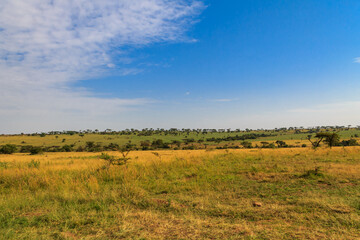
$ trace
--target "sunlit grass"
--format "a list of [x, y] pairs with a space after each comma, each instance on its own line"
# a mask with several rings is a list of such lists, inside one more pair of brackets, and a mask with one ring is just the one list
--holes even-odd
[[[131, 160], [126, 166], [108, 166], [106, 161], [99, 158], [100, 153], [47, 153], [40, 155], [17, 154], [0, 156], [0, 236], [5, 239], [356, 239], [360, 238], [360, 148], [322, 148], [315, 151], [309, 148], [283, 149], [216, 150], [176, 151], [135, 151], [130, 153]], [[121, 157], [120, 153], [110, 152], [107, 154]], [[253, 206], [254, 202], [260, 203], [261, 207]]]

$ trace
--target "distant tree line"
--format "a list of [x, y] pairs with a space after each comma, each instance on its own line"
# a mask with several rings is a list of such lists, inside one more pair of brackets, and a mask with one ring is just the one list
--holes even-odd
[[251, 139], [256, 139], [262, 137], [266, 137], [275, 136], [277, 135], [269, 134], [264, 134], [266, 133], [259, 134], [255, 133], [251, 133], [251, 134], [238, 135], [234, 136], [229, 136], [221, 138], [217, 138], [213, 137], [211, 138], [207, 138], [206, 141], [211, 142], [232, 141], [235, 141]]
[[93, 130], [87, 129], [88, 130], [70, 131], [65, 130], [63, 131], [52, 131], [45, 133], [36, 133], [26, 134], [22, 133], [19, 135], [36, 136], [44, 137], [48, 135], [76, 135], [83, 136], [86, 134], [114, 135], [135, 135], [139, 136], [168, 135], [173, 136], [188, 135], [192, 134], [201, 135], [199, 134], [205, 135], [215, 133], [243, 133], [258, 132], [277, 133], [292, 132], [296, 134], [310, 134], [322, 132], [333, 132], [353, 130], [360, 130], [360, 126], [353, 127], [350, 125], [345, 126], [319, 126], [306, 128], [302, 127], [288, 127], [269, 129], [248, 129], [250, 128], [242, 129], [196, 129], [184, 128], [180, 129], [176, 128], [172, 128], [168, 129], [160, 128], [155, 129], [151, 128], [145, 128], [140, 130], [132, 128], [118, 131], [110, 129], [106, 129], [102, 131], [97, 129]]
[[[110, 143], [106, 145], [92, 141], [85, 142], [85, 145], [77, 146], [74, 144], [68, 144], [61, 146], [37, 146], [27, 145], [19, 146], [12, 144], [7, 144], [0, 147], [0, 154], [10, 154], [18, 152], [22, 153], [39, 154], [45, 152], [91, 152], [114, 151], [118, 151], [126, 146], [132, 150], [155, 150], [164, 149], [183, 150], [206, 149], [209, 145], [200, 140], [196, 141], [193, 139], [183, 139], [183, 141], [173, 140], [170, 142], [166, 142], [162, 139], [155, 139], [152, 141], [147, 140], [145, 141], [141, 141], [139, 145], [133, 144], [130, 141], [124, 145], [120, 145], [116, 143]], [[263, 134], [256, 135], [250, 134], [242, 138], [228, 139], [230, 138], [218, 138], [208, 140], [210, 141], [230, 141], [243, 140], [239, 143], [232, 142], [222, 145], [212, 146], [218, 149], [227, 149], [232, 148], [236, 149], [241, 148], [284, 148], [303, 147], [307, 147], [306, 143], [300, 146], [296, 145], [290, 145], [280, 139], [275, 142], [269, 142], [263, 141], [254, 144], [243, 139], [255, 139], [252, 137], [263, 137]], [[322, 132], [316, 134], [313, 139], [313, 135], [308, 135], [308, 139], [314, 149], [318, 148], [322, 142], [326, 144], [330, 148], [334, 146], [359, 146], [357, 139], [342, 140], [341, 142], [337, 133], [332, 133]]]

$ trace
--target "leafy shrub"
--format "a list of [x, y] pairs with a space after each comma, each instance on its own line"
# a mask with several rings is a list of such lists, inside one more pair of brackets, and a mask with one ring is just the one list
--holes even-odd
[[32, 145], [27, 145], [25, 146], [21, 146], [20, 151], [22, 153], [29, 153], [30, 151], [33, 147]]
[[85, 146], [85, 150], [89, 152], [99, 152], [103, 150], [103, 148], [102, 148], [100, 143], [96, 143], [92, 141], [87, 141], [89, 142], [86, 142]]
[[154, 140], [151, 145], [154, 149], [159, 148], [170, 148], [169, 144], [168, 143], [164, 143], [162, 139], [156, 139], [158, 140]]
[[0, 153], [3, 154], [12, 154], [16, 152], [17, 150], [17, 149], [16, 145], [11, 144], [7, 144], [3, 146], [0, 149]]
[[80, 146], [76, 149], [76, 152], [84, 152], [85, 151], [84, 147]]
[[62, 147], [62, 151], [69, 152], [73, 151], [73, 147], [69, 145], [65, 145]]
[[359, 145], [356, 139], [352, 139], [348, 140], [345, 140], [341, 141], [340, 145], [343, 146], [357, 146]]
[[286, 144], [287, 143], [281, 140], [277, 140], [276, 143], [279, 148], [285, 148], [289, 146]]
[[30, 154], [33, 155], [39, 154], [43, 153], [43, 149], [40, 147], [32, 147], [30, 150]]
[[252, 143], [247, 141], [244, 141], [240, 144], [245, 148], [252, 148]]
[[110, 143], [109, 145], [102, 147], [105, 149], [103, 150], [110, 151], [115, 151], [119, 149], [119, 145], [115, 143]]
[[233, 141], [244, 140], [242, 141], [249, 139], [256, 139], [262, 137], [276, 136], [277, 135], [270, 134], [266, 134], [262, 133], [262, 134], [251, 133], [249, 134], [245, 134], [240, 136], [238, 135], [234, 136], [230, 136], [222, 138], [217, 138], [211, 137], [213, 138], [207, 138], [206, 141], [211, 142], [211, 141], [215, 142], [228, 141]]

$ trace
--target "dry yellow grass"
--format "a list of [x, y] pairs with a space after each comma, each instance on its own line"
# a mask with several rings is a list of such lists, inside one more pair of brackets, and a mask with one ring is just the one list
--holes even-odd
[[[106, 166], [107, 162], [99, 158], [99, 153], [46, 153], [42, 155], [15, 154], [11, 155], [0, 155], [0, 232], [4, 239], [360, 239], [360, 148], [350, 147], [348, 148], [322, 148], [315, 151], [309, 148], [283, 149], [200, 150], [186, 151], [135, 151], [130, 153], [131, 160], [124, 166]], [[261, 203], [261, 207], [254, 207], [254, 201]], [[120, 156], [116, 151], [107, 154]]]

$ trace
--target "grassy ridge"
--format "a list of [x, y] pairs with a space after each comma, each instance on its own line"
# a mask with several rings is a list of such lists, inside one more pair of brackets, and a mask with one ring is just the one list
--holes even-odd
[[0, 156], [0, 234], [5, 239], [356, 239], [360, 237], [360, 148], [348, 148], [320, 149], [316, 151], [308, 149], [274, 149], [190, 151], [130, 152], [132, 160], [125, 166], [103, 167], [107, 164], [94, 153], [53, 153], [35, 156], [20, 154]]

